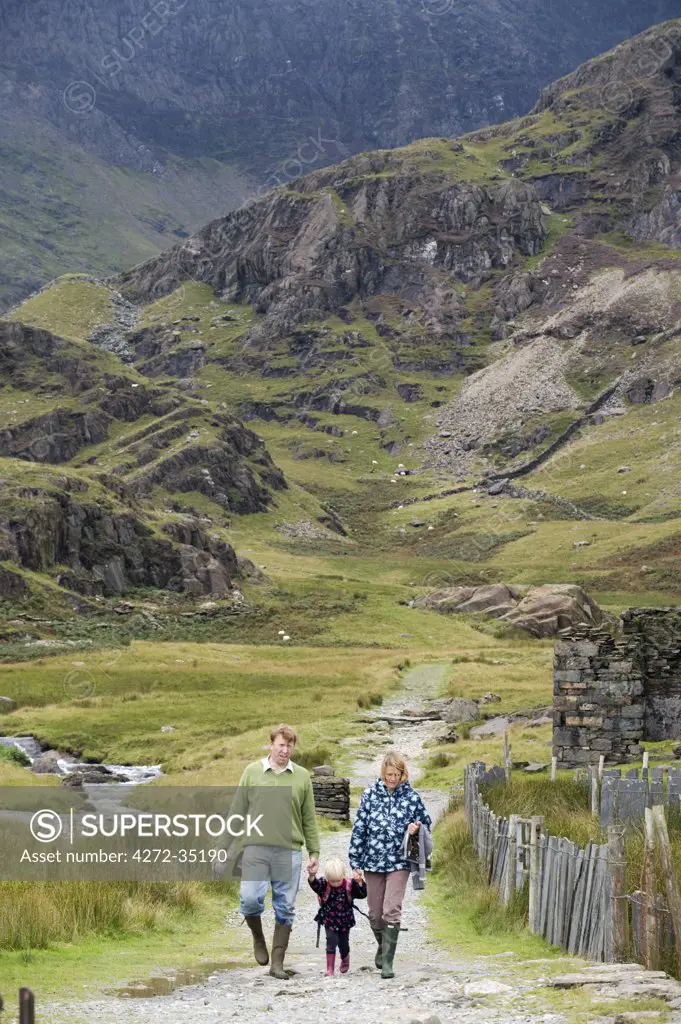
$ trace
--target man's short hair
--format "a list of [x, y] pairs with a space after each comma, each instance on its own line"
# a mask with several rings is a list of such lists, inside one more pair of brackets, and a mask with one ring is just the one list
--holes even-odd
[[297, 740], [296, 730], [291, 726], [285, 723], [281, 723], [272, 729], [270, 735], [271, 743], [278, 737], [276, 736], [281, 736], [289, 743], [295, 745]]

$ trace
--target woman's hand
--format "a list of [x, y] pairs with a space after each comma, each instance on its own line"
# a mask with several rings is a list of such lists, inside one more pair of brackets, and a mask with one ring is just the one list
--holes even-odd
[[413, 822], [408, 825], [408, 831], [409, 835], [413, 835], [419, 830], [420, 826], [420, 822]]
[[364, 879], [361, 871], [357, 869], [353, 869], [353, 879], [359, 883], [363, 883]]

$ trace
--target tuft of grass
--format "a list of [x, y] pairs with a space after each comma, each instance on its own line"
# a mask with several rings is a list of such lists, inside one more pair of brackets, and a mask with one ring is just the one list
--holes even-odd
[[[506, 907], [499, 904], [497, 888], [488, 886], [484, 869], [476, 854], [462, 809], [448, 815], [436, 830], [436, 855], [433, 868], [433, 878], [440, 902], [458, 922], [461, 936], [478, 945], [475, 940], [524, 935], [528, 942], [541, 943], [528, 933], [526, 927], [528, 901], [527, 892], [518, 893]], [[484, 950], [491, 954], [493, 948]]]
[[358, 697], [357, 702], [358, 707], [366, 709], [375, 706], [380, 706], [383, 702], [383, 694], [373, 691], [366, 694], [362, 694]]
[[17, 747], [3, 747], [0, 747], [0, 762], [18, 765], [25, 767], [30, 766], [30, 760], [24, 751]]
[[[165, 930], [184, 917], [199, 914], [203, 909], [207, 883], [189, 882], [175, 883], [103, 882], [73, 882], [65, 884], [34, 882], [0, 882], [0, 950], [33, 950], [46, 949], [57, 943], [74, 943], [95, 935], [123, 937], [127, 934]], [[220, 886], [224, 898], [233, 898], [236, 888], [234, 882], [210, 883]]]
[[334, 755], [330, 748], [325, 746], [318, 746], [306, 751], [296, 751], [294, 756], [296, 762], [308, 770], [321, 765], [329, 764], [333, 764]]
[[583, 844], [598, 837], [598, 830], [591, 815], [589, 790], [571, 776], [559, 775], [554, 783], [548, 776], [532, 776], [517, 774], [507, 783], [482, 787], [483, 799], [497, 815], [507, 817], [514, 814], [527, 818], [537, 815], [543, 815], [545, 819], [545, 829], [552, 834], [569, 838], [574, 842]]
[[435, 769], [449, 766], [450, 760], [450, 756], [446, 753], [441, 751], [434, 754], [428, 759], [426, 767], [429, 769]]

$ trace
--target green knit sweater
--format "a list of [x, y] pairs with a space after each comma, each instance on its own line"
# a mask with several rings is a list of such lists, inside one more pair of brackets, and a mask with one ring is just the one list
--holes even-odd
[[[257, 801], [251, 787], [276, 787], [282, 789], [282, 802], [286, 801], [286, 820], [281, 820], [281, 828], [272, 822], [271, 802], [262, 805], [267, 807], [265, 837], [260, 840], [256, 837], [246, 840], [246, 844], [264, 844], [289, 847], [298, 851], [305, 844], [309, 855], [317, 857], [320, 851], [320, 842], [317, 828], [314, 798], [310, 774], [301, 766], [290, 762], [291, 769], [276, 774], [272, 769], [265, 770], [262, 761], [256, 761], [246, 766], [239, 783], [240, 789], [232, 809], [232, 813], [258, 812]], [[291, 817], [289, 826], [287, 805], [289, 794], [291, 801]]]

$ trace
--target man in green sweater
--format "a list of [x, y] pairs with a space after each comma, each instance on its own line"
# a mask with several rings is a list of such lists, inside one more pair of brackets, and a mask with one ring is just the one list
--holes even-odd
[[276, 845], [264, 845], [255, 841], [244, 847], [240, 893], [240, 909], [253, 935], [255, 960], [262, 965], [267, 965], [269, 957], [261, 922], [267, 890], [271, 884], [275, 925], [269, 974], [281, 980], [288, 980], [283, 964], [295, 915], [295, 901], [299, 887], [302, 859], [302, 845], [306, 846], [310, 859], [310, 867], [317, 871], [320, 848], [311, 778], [305, 769], [291, 760], [296, 741], [296, 733], [292, 727], [282, 723], [271, 730], [271, 744], [268, 756], [247, 766], [239, 783], [246, 800], [251, 787], [282, 787], [282, 799], [291, 798], [291, 829], [286, 828], [280, 836], [267, 836], [278, 840]]

